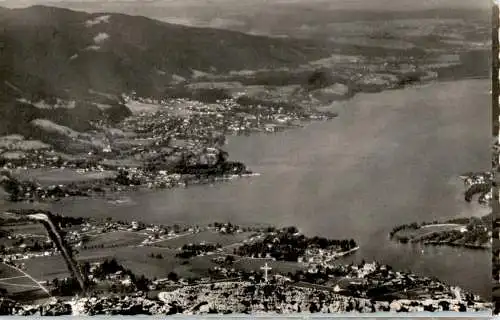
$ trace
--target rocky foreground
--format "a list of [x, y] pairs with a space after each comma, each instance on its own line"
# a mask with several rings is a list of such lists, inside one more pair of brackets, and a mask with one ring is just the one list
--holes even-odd
[[204, 314], [225, 314], [236, 313], [257, 314], [262, 312], [279, 314], [300, 313], [329, 313], [352, 312], [366, 313], [379, 312], [432, 312], [439, 311], [472, 312], [490, 311], [491, 307], [489, 303], [451, 299], [445, 299], [376, 301], [339, 295], [330, 291], [292, 286], [284, 284], [262, 284], [256, 285], [249, 282], [225, 282], [223, 283], [189, 286], [169, 292], [162, 292], [158, 295], [158, 299], [149, 299], [139, 294], [137, 295], [121, 297], [115, 296], [84, 298], [76, 298], [70, 301], [53, 301], [43, 306], [31, 305], [21, 305], [9, 300], [3, 300], [0, 304], [0, 314], [7, 315], [161, 315], [183, 314], [187, 315]]

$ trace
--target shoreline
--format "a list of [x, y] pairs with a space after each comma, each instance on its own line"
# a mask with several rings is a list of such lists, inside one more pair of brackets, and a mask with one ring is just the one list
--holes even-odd
[[[389, 233], [389, 239], [404, 244], [417, 244], [436, 246], [446, 246], [462, 248], [484, 250], [491, 249], [492, 245], [490, 240], [492, 230], [491, 223], [487, 223], [491, 218], [491, 213], [484, 215], [479, 218], [475, 216], [451, 219], [443, 221], [428, 222], [405, 224], [394, 227]], [[472, 242], [468, 239], [461, 243], [460, 239], [467, 239], [471, 237], [476, 237], [473, 239], [480, 239], [482, 243]], [[424, 233], [419, 233], [426, 229], [434, 229]], [[448, 239], [439, 239], [445, 237]], [[437, 237], [437, 241], [433, 239]]]
[[[223, 187], [216, 186], [215, 188], [211, 188], [201, 187], [208, 192], [194, 190], [190, 191], [181, 190], [179, 197], [175, 196], [176, 192], [172, 192], [173, 190], [167, 190], [159, 192], [155, 191], [150, 192], [152, 193], [159, 194], [156, 196], [151, 196], [143, 197], [139, 195], [137, 200], [133, 197], [134, 201], [138, 201], [136, 205], [129, 206], [125, 204], [122, 204], [123, 208], [118, 204], [117, 209], [112, 209], [116, 206], [109, 205], [109, 209], [105, 209], [108, 207], [106, 204], [101, 204], [101, 200], [96, 201], [92, 201], [92, 205], [86, 206], [86, 199], [82, 198], [79, 202], [81, 203], [75, 205], [75, 210], [74, 208], [75, 215], [79, 215], [78, 213], [86, 209], [95, 207], [99, 215], [105, 215], [109, 211], [113, 210], [114, 214], [112, 215], [119, 218], [122, 216], [126, 219], [132, 219], [134, 213], [136, 217], [138, 212], [146, 212], [148, 221], [149, 220], [152, 222], [160, 222], [166, 219], [170, 219], [174, 221], [182, 222], [187, 221], [187, 222], [192, 221], [196, 222], [198, 220], [194, 220], [197, 215], [193, 213], [192, 215], [187, 217], [187, 219], [183, 219], [184, 216], [182, 214], [185, 210], [189, 210], [194, 207], [190, 205], [188, 207], [184, 202], [194, 194], [200, 193], [210, 198], [216, 197], [211, 200], [206, 201], [201, 199], [193, 198], [193, 201], [202, 203], [207, 205], [206, 211], [206, 215], [210, 216], [221, 217], [227, 216], [231, 217], [231, 221], [239, 221], [243, 222], [243, 220], [233, 216], [229, 213], [225, 213], [220, 215], [215, 212], [216, 210], [224, 210], [220, 208], [218, 209], [217, 204], [219, 201], [223, 201], [223, 198], [218, 198], [219, 195], [223, 193], [218, 191], [219, 189], [228, 190], [233, 190], [230, 194], [234, 194], [237, 199], [238, 192], [243, 192], [234, 189], [236, 188], [242, 191], [241, 186], [245, 191], [248, 188], [255, 191], [255, 187], [244, 187], [253, 183], [261, 187], [262, 183], [267, 184], [269, 179], [273, 179], [274, 175], [271, 175], [270, 171], [260, 167], [260, 161], [254, 161], [250, 162], [250, 166], [254, 165], [251, 163], [256, 163], [257, 171], [262, 172], [262, 177], [264, 181], [262, 182], [260, 178], [250, 183], [252, 181], [244, 181], [236, 183], [236, 187], [230, 186], [233, 184], [223, 184]], [[320, 138], [323, 134], [331, 128], [336, 127], [339, 129], [334, 131], [344, 131], [343, 129], [345, 125], [341, 125], [341, 123], [337, 122], [328, 123], [318, 122], [313, 122], [310, 124], [314, 127], [306, 129], [312, 132], [318, 132], [315, 128], [324, 128], [318, 131], [320, 135], [315, 134], [311, 137], [316, 137]], [[317, 223], [312, 223], [312, 226], [306, 224], [306, 232], [312, 235], [317, 234], [321, 234], [326, 236], [331, 235], [323, 229], [316, 227]], [[249, 153], [251, 156], [249, 159], [258, 159], [259, 155], [252, 156], [251, 152], [246, 152], [240, 153], [237, 148], [229, 147], [229, 151], [237, 156], [236, 160], [247, 159]], [[248, 150], [258, 150], [261, 141], [265, 142], [267, 139], [266, 135], [261, 135], [262, 138], [258, 138], [255, 140], [251, 137], [249, 137], [251, 141], [258, 141], [255, 143], [252, 142], [248, 144], [243, 144], [243, 148], [251, 148]], [[72, 200], [70, 200], [65, 203], [57, 206], [56, 212], [64, 212], [65, 210], [69, 210], [73, 211], [71, 208], [73, 208], [71, 204]], [[283, 139], [283, 143], [287, 143], [285, 137], [288, 134], [278, 134], [279, 137], [273, 138], [273, 139], [278, 142], [270, 144], [272, 149], [277, 144], [279, 145]], [[149, 202], [146, 201], [152, 201], [151, 206], [159, 207], [161, 209], [153, 210], [150, 215], [149, 209], [142, 211], [141, 210], [142, 205], [147, 206]], [[271, 161], [277, 161], [281, 162], [280, 153], [283, 151], [279, 151], [277, 158], [275, 155], [275, 153], [271, 152]], [[307, 145], [308, 141], [315, 138], [309, 139], [304, 139], [305, 144], [302, 148], [302, 141], [299, 145], [301, 149], [296, 150], [302, 150], [301, 152], [308, 150]], [[460, 281], [456, 281], [445, 276], [441, 277], [443, 273], [438, 271], [437, 276], [439, 272], [440, 278], [448, 280], [454, 283], [463, 283]], [[154, 201], [160, 198], [166, 198], [172, 204], [162, 207], [164, 203], [161, 201]], [[305, 135], [308, 136], [308, 133], [295, 130], [296, 134], [292, 134], [292, 137], [297, 137]], [[396, 263], [392, 257], [396, 253], [394, 253], [386, 259], [386, 263], [392, 264]], [[232, 143], [241, 144], [242, 141], [247, 140], [247, 137], [239, 137], [239, 142], [230, 140]], [[295, 220], [293, 216], [289, 217], [294, 220], [294, 224], [301, 225], [304, 219], [300, 220], [296, 219]], [[262, 220], [266, 223], [269, 219], [257, 216], [255, 219], [251, 219], [251, 221], [258, 220]], [[257, 196], [264, 196], [263, 201], [271, 201], [271, 199], [264, 198], [266, 197], [259, 192], [254, 194]], [[172, 199], [179, 198], [180, 204], [172, 203]], [[246, 209], [244, 206], [240, 211], [244, 213], [253, 211]], [[406, 96], [406, 93], [395, 93], [401, 97], [400, 100]], [[375, 96], [371, 96], [364, 99], [368, 101], [371, 100], [375, 100]], [[372, 250], [366, 253], [364, 249], [360, 251], [365, 252], [367, 256], [371, 257]], [[299, 158], [298, 161], [302, 162], [303, 160], [307, 160], [309, 157], [304, 156], [303, 158]], [[386, 101], [393, 93], [384, 96], [386, 97], [381, 100]], [[429, 89], [433, 92], [438, 92], [441, 90], [439, 87], [436, 89]], [[263, 147], [264, 154], [270, 153], [268, 149], [264, 149], [268, 147]], [[409, 250], [402, 247], [396, 250], [402, 250], [401, 253]], [[404, 259], [407, 259], [410, 263], [414, 263], [412, 258], [408, 257]], [[229, 204], [229, 210], [237, 210], [236, 207], [231, 207], [231, 204]], [[465, 280], [465, 287], [476, 287], [473, 285], [471, 286], [467, 285], [467, 280]], [[338, 214], [338, 219], [344, 219], [342, 214]], [[454, 248], [453, 251], [443, 251], [447, 254], [452, 252], [456, 252]], [[419, 270], [419, 273], [426, 274], [425, 270]], [[290, 170], [293, 170], [294, 165], [293, 162], [290, 166]], [[380, 237], [377, 237], [377, 239], [384, 237], [385, 240], [385, 235], [380, 234]], [[467, 84], [462, 84], [457, 87], [462, 88]], [[278, 178], [285, 177], [280, 174], [276, 176]], [[435, 263], [429, 260], [430, 265], [433, 266]], [[283, 149], [284, 152], [288, 152], [288, 147]], [[456, 86], [452, 85], [448, 88], [457, 88]], [[279, 208], [278, 209], [276, 214], [281, 214]], [[267, 164], [267, 161], [262, 162], [264, 166]], [[322, 152], [317, 157], [323, 157]], [[274, 170], [273, 165], [268, 169]], [[420, 94], [417, 92], [411, 95], [414, 95], [412, 96]], [[167, 196], [167, 194], [174, 194], [174, 196]], [[341, 207], [350, 206], [347, 202], [346, 205]], [[128, 193], [128, 195], [134, 195], [134, 193]], [[477, 255], [472, 255], [475, 257], [482, 257]], [[197, 210], [195, 205], [193, 210]], [[429, 218], [429, 213], [425, 217]], [[330, 215], [331, 219], [336, 219]], [[439, 264], [442, 268], [444, 264]], [[422, 91], [422, 93], [429, 92], [427, 91]], [[395, 110], [397, 113], [401, 113], [399, 111]], [[199, 210], [203, 210], [202, 206]], [[482, 282], [481, 277], [479, 282]], [[460, 168], [459, 172], [463, 170]], [[398, 219], [400, 221], [405, 219]], [[452, 260], [455, 259], [453, 255]], [[476, 292], [482, 292], [477, 290], [476, 290]], [[376, 253], [375, 256], [379, 257]], [[316, 150], [313, 147], [312, 150]], [[327, 163], [322, 161], [321, 163]], [[278, 185], [282, 185], [280, 182]], [[352, 233], [353, 235], [358, 233]], [[274, 220], [272, 223], [275, 224]], [[287, 172], [285, 170], [283, 173]], [[380, 112], [383, 113], [383, 110]], [[402, 108], [399, 110], [403, 110]], [[300, 174], [298, 177], [300, 178]], [[285, 192], [288, 190], [284, 190]]]
[[[337, 250], [343, 247], [344, 240], [335, 240], [315, 237], [311, 238], [305, 238], [297, 232], [297, 227], [291, 227], [279, 229], [258, 227], [254, 230], [262, 236], [249, 235], [254, 233], [250, 230], [245, 231], [251, 239], [267, 241], [265, 235], [277, 235], [284, 241], [291, 241], [301, 239], [305, 240], [313, 251], [308, 252], [309, 248], [305, 249], [304, 254], [313, 256], [323, 261], [326, 265], [313, 261], [293, 273], [286, 274], [286, 269], [282, 269], [273, 263], [287, 260], [270, 261], [273, 271], [272, 281], [267, 282], [267, 274], [263, 281], [259, 273], [259, 264], [253, 266], [249, 272], [244, 265], [239, 267], [232, 266], [239, 271], [230, 271], [220, 280], [215, 273], [213, 279], [199, 278], [194, 283], [190, 280], [186, 281], [181, 278], [174, 280], [167, 279], [167, 283], [163, 283], [164, 278], [152, 282], [161, 286], [146, 291], [153, 290], [152, 293], [160, 293], [154, 298], [150, 298], [152, 302], [178, 294], [183, 295], [188, 291], [206, 287], [207, 295], [218, 296], [220, 289], [230, 289], [228, 286], [237, 278], [237, 282], [253, 288], [275, 286], [277, 290], [306, 290], [311, 293], [329, 292], [335, 296], [332, 301], [327, 298], [326, 302], [333, 302], [339, 299], [355, 300], [360, 299], [379, 304], [382, 309], [394, 305], [394, 309], [403, 311], [410, 306], [415, 306], [412, 301], [417, 303], [420, 307], [432, 305], [431, 310], [437, 310], [441, 304], [460, 306], [460, 310], [471, 308], [488, 308], [488, 303], [480, 297], [460, 288], [448, 285], [436, 279], [418, 276], [410, 271], [401, 271], [395, 270], [389, 265], [381, 264], [375, 261], [371, 263], [352, 264], [338, 263], [331, 265], [322, 258], [330, 254], [328, 250]], [[117, 232], [113, 228], [118, 226], [118, 230], [125, 228], [129, 225], [123, 222], [101, 221], [83, 220], [79, 224], [71, 225], [72, 230], [77, 226], [85, 230], [91, 227], [97, 235], [105, 236], [98, 230], [101, 226], [107, 231], [103, 234]], [[213, 233], [220, 233], [230, 235], [239, 234], [238, 230], [243, 231], [238, 225], [214, 223], [212, 226], [190, 229], [193, 235], [206, 229]], [[165, 228], [169, 230], [169, 226], [145, 225], [139, 224], [139, 228], [129, 232], [145, 233], [150, 233]], [[387, 281], [387, 290], [380, 294], [363, 288], [365, 284], [376, 289], [380, 286], [380, 272], [385, 275]], [[405, 281], [412, 281], [414, 295], [406, 297], [398, 288]], [[212, 254], [204, 252], [205, 240], [198, 245], [201, 251], [196, 253], [196, 257], [222, 256], [232, 255], [227, 253]], [[342, 280], [363, 279], [363, 284], [359, 289], [353, 289]], [[334, 254], [335, 258], [343, 256], [358, 250], [360, 246], [356, 246], [351, 249]], [[131, 297], [146, 297], [145, 292], [135, 291], [127, 293], [129, 302]], [[108, 297], [95, 292], [91, 297], [91, 301], [97, 302]], [[246, 300], [247, 296], [237, 292], [233, 292], [235, 300]], [[316, 246], [321, 247], [326, 244], [329, 249], [325, 252], [315, 250]], [[331, 283], [323, 281], [325, 275], [333, 279], [335, 286]], [[228, 271], [232, 264], [228, 266], [223, 264], [217, 270], [224, 270]], [[177, 250], [190, 250], [191, 244], [183, 246]], [[125, 269], [125, 272], [133, 274], [136, 270]], [[264, 249], [268, 246], [256, 246], [256, 250]], [[248, 261], [264, 259], [247, 257]], [[165, 241], [171, 240], [175, 242], [179, 237], [174, 237]], [[171, 286], [181, 287], [170, 291]], [[101, 266], [111, 262], [106, 259]], [[178, 229], [179, 234], [183, 235], [184, 231]], [[205, 247], [210, 251], [216, 247]], [[150, 259], [155, 259], [154, 255], [149, 254]], [[96, 278], [97, 283], [104, 279]], [[112, 275], [116, 275], [115, 271], [110, 271]], [[59, 216], [65, 224], [64, 217]], [[428, 285], [432, 289], [428, 293]], [[294, 263], [300, 264], [298, 260]], [[64, 299], [58, 301], [69, 301]], [[92, 270], [102, 270], [98, 268]], [[171, 292], [162, 294], [161, 292]]]
[[[180, 187], [187, 187], [187, 185], [204, 185], [228, 181], [232, 180], [236, 177], [250, 177], [254, 175], [251, 169], [247, 169], [243, 161], [241, 165], [251, 173], [247, 174], [243, 173], [235, 175], [228, 174], [216, 175], [212, 175], [208, 174], [205, 178], [193, 179], [182, 173], [179, 182], [165, 186], [150, 186], [151, 182], [139, 186], [140, 189], [150, 189], [155, 190], [170, 189]], [[367, 92], [361, 91], [354, 94], [346, 99], [332, 102], [328, 105], [316, 107], [320, 109], [325, 107], [331, 111], [338, 103], [342, 106], [362, 95], [383, 94], [390, 91], [412, 89], [449, 82], [472, 81], [477, 80], [479, 81], [487, 79], [482, 77], [475, 77], [467, 78], [462, 79], [450, 80], [434, 80], [422, 81], [398, 87], [389, 87], [376, 92]], [[253, 131], [238, 133], [230, 133], [225, 136], [226, 142], [234, 136], [271, 135], [277, 134], [291, 130], [295, 130], [299, 128], [305, 128], [309, 125], [314, 124], [319, 122], [330, 121], [339, 117], [335, 111], [335, 116], [331, 119], [310, 119], [306, 121], [301, 121], [301, 125], [289, 124], [282, 125], [282, 129], [275, 132], [267, 132], [263, 127]], [[134, 187], [119, 185], [111, 180], [111, 186], [107, 183], [97, 179], [95, 183], [102, 191], [105, 196], [116, 194], [115, 188], [122, 189], [128, 189], [134, 192]], [[78, 193], [83, 197], [89, 197], [100, 196], [94, 192], [89, 192], [77, 186], [76, 191], [71, 191]], [[30, 178], [29, 173], [25, 175], [29, 178], [20, 181], [36, 181], [36, 176]], [[65, 197], [56, 196], [55, 202]], [[84, 185], [90, 183], [87, 181], [83, 182], [77, 182]], [[42, 202], [46, 199], [36, 199]], [[48, 199], [50, 203], [55, 199]], [[70, 192], [70, 197], [74, 196]], [[29, 203], [31, 199], [26, 199]], [[228, 164], [233, 163], [230, 160]], [[65, 170], [73, 170], [71, 169], [62, 169]], [[311, 114], [315, 114], [314, 110]], [[239, 161], [234, 164], [239, 164]], [[94, 174], [94, 171], [89, 172]], [[28, 171], [31, 169], [24, 169]], [[323, 113], [323, 111], [318, 112]]]

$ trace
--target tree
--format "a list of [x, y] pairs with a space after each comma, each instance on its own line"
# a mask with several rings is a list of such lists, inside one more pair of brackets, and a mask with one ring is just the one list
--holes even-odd
[[182, 230], [181, 229], [180, 225], [176, 224], [175, 225], [174, 223], [173, 228], [174, 233], [178, 233]]
[[230, 264], [228, 265], [232, 265], [233, 264], [235, 260], [234, 256], [228, 255], [227, 255], [225, 259], [225, 263]]
[[290, 234], [294, 234], [298, 232], [298, 229], [294, 226], [290, 226], [284, 229], [285, 233]]
[[37, 251], [41, 251], [42, 248], [38, 241], [34, 241], [34, 243], [32, 247], [32, 251], [37, 252]]
[[356, 247], [356, 243], [354, 239], [350, 239], [349, 242], [349, 246], [351, 249]]
[[449, 311], [449, 309], [450, 303], [446, 301], [441, 301], [437, 304], [440, 306], [441, 306], [443, 311]]
[[176, 282], [174, 281], [178, 281], [179, 277], [178, 276], [175, 272], [170, 272], [167, 276], [168, 280]]
[[142, 274], [139, 278], [135, 279], [135, 280], [134, 284], [139, 291], [147, 291], [149, 290], [148, 286], [149, 284], [149, 280], [143, 275]]
[[309, 310], [312, 313], [318, 312], [319, 310], [316, 304], [317, 303], [311, 302]]
[[12, 179], [8, 179], [3, 181], [1, 185], [2, 185], [7, 193], [9, 193], [9, 200], [12, 201], [18, 201], [21, 193], [21, 184], [16, 180]]
[[130, 180], [128, 176], [128, 172], [124, 170], [120, 170], [117, 175], [115, 179], [115, 180], [118, 184], [125, 185], [130, 185]]
[[90, 276], [90, 272], [91, 266], [90, 268], [90, 263], [88, 261], [83, 264], [81, 270], [82, 268], [82, 273], [86, 279], [87, 277], [88, 279], [89, 274]]
[[311, 90], [323, 87], [327, 85], [330, 82], [329, 75], [327, 75], [325, 71], [319, 70], [315, 70], [307, 80], [307, 88]]
[[63, 296], [71, 296], [80, 291], [81, 289], [79, 282], [74, 278], [68, 278], [61, 281], [54, 279], [53, 282], [55, 288], [52, 290], [53, 294]]
[[221, 149], [219, 149], [216, 158], [216, 165], [221, 165], [227, 162], [228, 156], [228, 152], [225, 151]]

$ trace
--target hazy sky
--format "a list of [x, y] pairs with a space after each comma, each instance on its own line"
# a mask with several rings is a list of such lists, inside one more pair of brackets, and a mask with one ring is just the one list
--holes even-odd
[[247, 27], [251, 30], [257, 29], [268, 32], [268, 25], [297, 23], [302, 19], [321, 16], [327, 19], [329, 14], [339, 10], [400, 11], [418, 11], [437, 8], [472, 9], [490, 8], [492, 0], [0, 0], [0, 6], [11, 7], [25, 7], [35, 4], [50, 5], [91, 12], [114, 12], [135, 15], [141, 15], [168, 22], [196, 26], [205, 26], [217, 28], [231, 28], [239, 31], [248, 32]]
[[168, 7], [172, 6], [177, 7], [182, 6], [186, 7], [221, 6], [225, 7], [228, 6], [263, 6], [277, 4], [298, 4], [312, 6], [321, 4], [330, 8], [347, 9], [365, 9], [394, 10], [414, 10], [441, 7], [468, 8], [489, 7], [492, 0], [0, 0], [0, 4], [9, 7], [21, 7], [36, 4], [40, 4], [53, 5], [58, 4], [63, 6], [97, 8], [100, 7], [116, 7], [120, 5], [129, 6], [135, 6], [138, 10], [142, 7]]

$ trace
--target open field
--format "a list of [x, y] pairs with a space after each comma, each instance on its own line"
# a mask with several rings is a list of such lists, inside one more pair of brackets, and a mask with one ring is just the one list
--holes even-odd
[[[181, 260], [175, 257], [175, 252], [169, 249], [163, 249], [150, 247], [130, 248], [121, 248], [117, 250], [115, 256], [118, 262], [128, 268], [134, 273], [138, 275], [144, 275], [148, 278], [166, 278], [169, 273], [173, 271], [179, 273], [178, 267], [181, 267]], [[153, 258], [149, 256], [151, 254], [161, 254], [163, 258], [159, 259]]]
[[[120, 263], [134, 272], [139, 275], [143, 274], [147, 277], [153, 278], [156, 277], [160, 278], [165, 277], [178, 266], [180, 265], [180, 260], [175, 258], [175, 252], [168, 249], [148, 247], [122, 247], [120, 248], [109, 248], [89, 250], [83, 250], [76, 255], [76, 260], [81, 263], [87, 261], [92, 262], [96, 262], [114, 258]], [[49, 257], [42, 257], [30, 259], [25, 261], [26, 271], [28, 273], [38, 280], [51, 280], [55, 278], [62, 278], [70, 276], [62, 256], [51, 256]], [[150, 253], [157, 254], [161, 254], [163, 259], [150, 258]]]
[[33, 280], [26, 276], [21, 272], [3, 263], [0, 263], [0, 289], [3, 289], [7, 290], [8, 295], [20, 301], [28, 301], [37, 299], [42, 298], [47, 298], [48, 294], [41, 289]]
[[155, 246], [174, 248], [176, 249], [190, 243], [194, 244], [203, 242], [215, 244], [219, 244], [222, 246], [227, 246], [236, 243], [240, 242], [248, 238], [251, 233], [241, 233], [229, 235], [222, 234], [211, 231], [204, 231], [199, 233], [191, 234], [184, 236], [180, 236], [176, 238], [170, 239], [155, 243]]
[[45, 236], [47, 235], [47, 232], [45, 228], [39, 223], [33, 223], [33, 224], [11, 225], [2, 226], [1, 225], [0, 230], [5, 230], [13, 233], [14, 234], [25, 234]]
[[17, 270], [3, 263], [0, 263], [0, 278], [5, 278], [14, 277], [23, 276], [23, 274]]
[[[77, 260], [82, 261], [102, 261], [114, 258], [125, 267], [131, 270], [134, 274], [143, 275], [150, 279], [157, 278], [166, 278], [170, 272], [175, 272], [182, 277], [190, 277], [203, 274], [207, 268], [214, 265], [209, 259], [213, 256], [196, 257], [192, 259], [187, 263], [183, 264], [185, 260], [174, 257], [178, 251], [166, 248], [152, 247], [145, 246], [143, 247], [125, 247], [112, 249], [88, 250], [82, 252], [77, 256]], [[162, 259], [152, 258], [151, 253], [155, 255], [162, 254]]]
[[[217, 266], [217, 264], [211, 260], [214, 258], [220, 256], [225, 257], [225, 255], [215, 254], [211, 255], [199, 256], [193, 258], [189, 260], [189, 265], [182, 266], [185, 270], [189, 270], [189, 272], [200, 275], [204, 275], [207, 273], [207, 269]], [[183, 268], [178, 270], [183, 271]]]
[[289, 272], [294, 272], [302, 268], [298, 263], [294, 262], [278, 261], [274, 261], [270, 259], [241, 258], [241, 259], [236, 258], [236, 260], [234, 264], [234, 268], [249, 271], [254, 271], [261, 272], [260, 268], [267, 262], [270, 267], [273, 268], [269, 273], [277, 272], [282, 274], [286, 274]]
[[[93, 262], [101, 261], [114, 258], [127, 268], [139, 275], [143, 274], [149, 278], [163, 278], [173, 271], [184, 277], [196, 276], [205, 273], [207, 268], [216, 265], [209, 260], [214, 256], [195, 257], [189, 260], [179, 259], [175, 257], [178, 248], [185, 244], [205, 242], [218, 243], [225, 246], [237, 243], [247, 238], [250, 233], [243, 233], [231, 235], [224, 235], [210, 231], [206, 231], [195, 234], [190, 234], [176, 238], [159, 242], [151, 246], [136, 246], [144, 239], [144, 235], [136, 232], [116, 231], [90, 236], [90, 241], [85, 243], [84, 248], [94, 247], [90, 249], [80, 249], [75, 258], [80, 262], [88, 261]], [[61, 256], [51, 256], [31, 259], [25, 261], [27, 272], [37, 279], [44, 280], [50, 280], [69, 276], [65, 263]], [[150, 257], [151, 254], [161, 254], [163, 258], [159, 259]]]
[[5, 289], [10, 293], [17, 293], [29, 290], [37, 289], [41, 290], [37, 284], [27, 277], [23, 276], [23, 277], [6, 278], [2, 279], [0, 277], [0, 288], [4, 288]]
[[[124, 159], [104, 159], [102, 162], [103, 165], [114, 167], [139, 167], [141, 164], [141, 162], [135, 159], [131, 158], [128, 158]], [[124, 143], [123, 143], [119, 146], [123, 146], [126, 145], [125, 141]], [[133, 146], [131, 142], [130, 144], [132, 146]], [[137, 144], [140, 145], [144, 145], [142, 144]]]
[[68, 277], [69, 273], [63, 258], [59, 255], [55, 256], [39, 257], [23, 261], [26, 267], [25, 271], [29, 274], [34, 278], [40, 281], [45, 280], [50, 281], [55, 278], [61, 278]]
[[160, 105], [151, 103], [144, 103], [137, 101], [131, 101], [127, 102], [126, 107], [134, 114], [142, 113], [144, 112], [153, 113], [159, 110], [160, 109]]
[[[76, 260], [82, 263], [86, 261], [91, 262], [98, 262], [113, 258], [137, 275], [144, 275], [148, 278], [165, 278], [170, 272], [174, 272], [183, 277], [203, 276], [207, 274], [207, 270], [216, 265], [211, 259], [217, 256], [224, 255], [218, 253], [205, 256], [198, 256], [191, 259], [184, 259], [176, 258], [177, 248], [188, 243], [194, 243], [215, 241], [227, 246], [246, 239], [248, 234], [223, 235], [211, 231], [207, 231], [170, 240], [163, 241], [164, 246], [125, 246], [125, 243], [139, 242], [142, 238], [139, 234], [130, 232], [121, 231], [96, 235], [98, 236], [89, 243], [98, 247], [102, 244], [105, 248], [82, 249], [75, 256]], [[55, 278], [62, 278], [70, 276], [62, 256], [51, 256], [49, 257], [39, 257], [23, 261], [26, 266], [26, 272], [39, 280], [46, 280], [50, 281]], [[292, 272], [300, 268], [298, 264], [293, 262], [271, 261], [271, 259], [263, 259], [241, 258], [236, 257], [235, 269], [259, 271], [264, 262], [268, 261], [271, 267], [283, 273]], [[176, 244], [170, 247], [166, 245], [171, 240]], [[159, 258], [150, 257], [159, 254], [163, 257]], [[111, 245], [119, 243], [118, 248]]]
[[141, 243], [145, 239], [145, 235], [134, 232], [124, 231], [115, 231], [113, 232], [108, 232], [90, 236], [88, 242], [85, 242], [83, 246], [86, 248], [98, 248], [102, 246], [105, 248], [112, 247], [121, 247], [131, 245], [137, 245]]
[[17, 292], [13, 292], [9, 294], [10, 298], [16, 301], [36, 304], [37, 303], [45, 303], [49, 297], [43, 290], [39, 289], [32, 289], [26, 288], [28, 289], [23, 291]]
[[21, 180], [34, 180], [43, 185], [76, 183], [83, 182], [87, 182], [115, 177], [116, 173], [112, 171], [94, 172], [79, 173], [70, 169], [32, 169], [26, 170], [17, 170], [12, 173]]
[[399, 231], [395, 233], [394, 237], [398, 238], [399, 237], [406, 237], [410, 239], [417, 239], [430, 234], [450, 231], [457, 230], [461, 230], [459, 229], [465, 226], [458, 224], [441, 224], [437, 225], [429, 225], [415, 229], [404, 229]]

